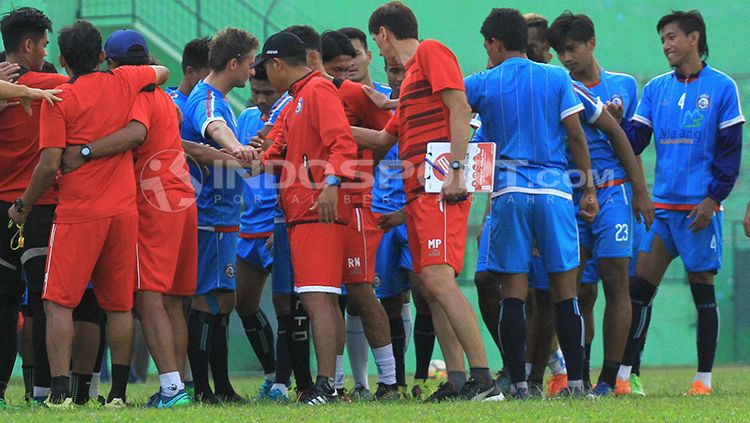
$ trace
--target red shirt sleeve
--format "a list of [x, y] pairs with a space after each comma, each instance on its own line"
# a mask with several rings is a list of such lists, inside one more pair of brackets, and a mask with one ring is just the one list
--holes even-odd
[[392, 136], [397, 137], [399, 132], [398, 109], [395, 113], [391, 115], [389, 120], [386, 124], [384, 128], [385, 131]]
[[463, 77], [457, 60], [454, 54], [444, 45], [434, 40], [427, 40], [420, 43], [416, 53], [421, 69], [432, 88], [432, 93], [437, 93], [446, 89], [452, 89], [465, 91]]
[[150, 92], [139, 93], [136, 98], [128, 120], [128, 122], [134, 120], [144, 125], [147, 130], [149, 130], [151, 126], [151, 120], [153, 107], [154, 93]]
[[[52, 148], [65, 148], [67, 144], [66, 126], [64, 112], [62, 103], [58, 103], [54, 106], [50, 106], [46, 101], [42, 102], [39, 121], [40, 122], [39, 143], [39, 149]], [[58, 95], [65, 100], [63, 95]]]
[[151, 66], [122, 66], [112, 70], [112, 73], [123, 79], [128, 88], [129, 93], [138, 93], [146, 86], [156, 83], [156, 72]]
[[362, 88], [362, 85], [354, 82], [348, 82], [343, 85], [340, 91], [342, 95], [344, 107], [350, 125], [364, 127], [371, 129], [378, 130], [383, 129], [390, 119], [391, 115], [388, 111], [376, 106]]
[[312, 103], [309, 107], [313, 112], [313, 118], [312, 123], [316, 128], [323, 142], [328, 148], [328, 162], [324, 174], [329, 175], [335, 175], [343, 178], [354, 179], [356, 175], [352, 166], [345, 166], [346, 162], [357, 160], [357, 147], [336, 89], [332, 84], [321, 83], [315, 87], [311, 94]]

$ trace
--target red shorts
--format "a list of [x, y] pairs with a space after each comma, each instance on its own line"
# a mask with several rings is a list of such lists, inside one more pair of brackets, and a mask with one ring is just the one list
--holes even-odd
[[[138, 260], [135, 289], [175, 296], [191, 296], [195, 293], [197, 274], [197, 211], [195, 203], [183, 209], [164, 210], [153, 206], [149, 201], [139, 201]], [[171, 193], [167, 194], [178, 200], [185, 196], [181, 192]]]
[[340, 294], [343, 274], [342, 264], [344, 259], [345, 237], [347, 233], [346, 226], [338, 224], [306, 223], [292, 226], [288, 229], [295, 289], [297, 293], [318, 292]]
[[378, 228], [376, 218], [370, 208], [355, 208], [351, 219], [347, 227], [345, 238], [345, 247], [344, 272], [343, 282], [348, 283], [373, 283], [375, 275], [375, 262], [377, 250], [384, 233]]
[[50, 235], [43, 298], [67, 308], [73, 309], [79, 304], [89, 282], [92, 282], [94, 293], [101, 308], [106, 311], [130, 311], [133, 307], [133, 296], [136, 262], [136, 245], [138, 230], [138, 212], [127, 212], [115, 216], [79, 223], [66, 223], [54, 224]]
[[466, 200], [456, 204], [449, 204], [443, 201], [437, 202], [438, 194], [424, 194], [407, 203], [406, 207], [408, 240], [412, 258], [413, 271], [418, 274], [425, 266], [446, 264], [452, 267], [457, 275], [462, 271], [466, 243], [468, 219], [471, 203], [471, 196]]

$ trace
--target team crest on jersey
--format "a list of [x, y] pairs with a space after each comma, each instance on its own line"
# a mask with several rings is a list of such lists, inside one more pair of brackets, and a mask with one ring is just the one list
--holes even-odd
[[302, 98], [299, 98], [299, 99], [295, 108], [295, 112], [298, 116], [300, 114], [303, 108], [304, 103]]
[[698, 97], [696, 104], [696, 107], [701, 110], [706, 110], [710, 105], [710, 100], [708, 95], [707, 94], [703, 94]]
[[621, 106], [623, 105], [623, 100], [621, 96], [619, 95], [613, 95], [611, 99], [611, 102], [616, 105]]
[[227, 263], [224, 270], [225, 275], [229, 278], [234, 278], [236, 274], [236, 270], [234, 264], [230, 263]]

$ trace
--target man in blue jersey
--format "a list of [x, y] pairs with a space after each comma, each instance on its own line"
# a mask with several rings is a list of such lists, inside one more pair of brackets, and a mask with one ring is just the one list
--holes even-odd
[[[481, 114], [485, 136], [497, 143], [498, 162], [492, 208], [492, 221], [506, 224], [492, 224], [488, 269], [499, 274], [501, 282], [500, 337], [512, 381], [511, 394], [520, 400], [529, 396], [526, 378], [524, 354], [526, 328], [524, 311], [533, 241], [535, 240], [550, 276], [551, 295], [555, 306], [558, 337], [568, 366], [569, 384], [565, 395], [580, 396], [584, 394], [582, 378], [583, 350], [582, 344], [583, 322], [577, 305], [576, 269], [579, 263], [578, 244], [571, 184], [567, 171], [568, 165], [565, 155], [565, 136], [576, 167], [583, 176], [584, 192], [580, 202], [580, 214], [591, 221], [596, 216], [598, 208], [593, 179], [587, 177], [591, 169], [586, 141], [578, 116], [584, 107], [573, 92], [571, 80], [562, 69], [531, 62], [525, 56], [528, 30], [524, 18], [515, 9], [493, 9], [480, 28], [488, 55], [497, 66], [487, 71], [470, 76], [465, 81], [468, 101], [473, 110]], [[543, 138], [534, 134], [549, 134]]]
[[208, 58], [210, 38], [205, 37], [192, 40], [183, 47], [181, 65], [183, 77], [178, 86], [174, 87], [169, 87], [165, 90], [180, 109], [184, 110], [188, 97], [195, 86], [209, 74]]
[[[618, 124], [605, 110], [597, 94], [609, 101], [625, 104], [632, 112], [635, 101], [635, 80], [631, 76], [603, 71], [593, 56], [596, 41], [593, 22], [586, 16], [565, 12], [554, 21], [548, 32], [549, 42], [576, 82], [574, 88], [585, 107], [583, 117], [589, 121], [583, 125], [589, 145], [600, 207], [600, 213], [592, 224], [579, 220], [582, 265], [579, 274], [584, 273], [587, 259], [592, 258], [596, 261], [596, 268], [601, 276], [607, 300], [604, 318], [604, 362], [594, 394], [605, 395], [614, 392], [616, 378], [627, 337], [630, 312], [628, 289], [628, 273], [634, 238], [643, 213], [648, 226], [653, 213], [642, 172]], [[586, 324], [587, 333], [585, 346], [584, 383], [590, 384], [589, 375], [591, 343], [594, 330], [593, 309], [597, 294], [597, 278], [587, 277], [580, 290], [581, 304]], [[630, 381], [621, 383], [620, 394], [625, 394]]]
[[[203, 187], [197, 195], [199, 243], [198, 283], [188, 323], [188, 353], [194, 378], [196, 400], [209, 403], [218, 401], [235, 402], [245, 401], [234, 390], [228, 378], [227, 330], [230, 313], [235, 303], [236, 271], [235, 265], [237, 234], [240, 221], [240, 208], [243, 182], [236, 171], [217, 166], [211, 169], [210, 175], [204, 170], [191, 166], [192, 175], [202, 173]], [[217, 33], [210, 43], [209, 58], [210, 74], [192, 90], [184, 110], [186, 124], [182, 134], [185, 139], [229, 151], [236, 157], [248, 162], [258, 157], [256, 149], [241, 145], [236, 136], [236, 120], [226, 95], [235, 87], [244, 87], [254, 72], [251, 67], [258, 44], [257, 39], [243, 30], [228, 28]], [[215, 396], [209, 385], [208, 377], [209, 361], [215, 384]]]
[[743, 126], [745, 119], [741, 111], [738, 91], [735, 82], [725, 74], [709, 66], [705, 61], [709, 54], [705, 24], [699, 11], [676, 11], [661, 18], [656, 26], [667, 61], [674, 70], [654, 78], [645, 86], [633, 119], [622, 123], [637, 154], [644, 150], [654, 136], [657, 156], [653, 197], [657, 216], [652, 229], [643, 239], [634, 282], [631, 288], [632, 316], [631, 330], [623, 362], [631, 363], [649, 323], [647, 310], [651, 305], [659, 284], [670, 262], [679, 255], [685, 267], [697, 313], [697, 337], [698, 369], [692, 385], [685, 395], [710, 395], [712, 391], [711, 375], [719, 329], [719, 316], [714, 287], [714, 275], [720, 270], [722, 257], [722, 218], [721, 203], [730, 194], [739, 173]]

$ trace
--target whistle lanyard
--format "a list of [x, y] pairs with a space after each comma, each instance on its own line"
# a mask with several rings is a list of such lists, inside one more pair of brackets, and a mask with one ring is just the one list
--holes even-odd
[[[14, 251], [24, 248], [24, 243], [23, 230], [24, 226], [23, 224], [19, 225], [16, 224], [17, 231], [15, 233], [11, 238], [10, 243], [10, 248]], [[8, 224], [8, 228], [12, 230], [14, 223], [11, 219]]]

